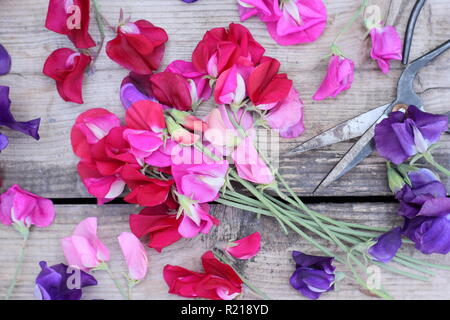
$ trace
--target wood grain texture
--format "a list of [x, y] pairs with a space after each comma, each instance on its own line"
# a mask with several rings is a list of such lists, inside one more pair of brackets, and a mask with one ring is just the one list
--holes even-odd
[[[223, 222], [208, 235], [181, 241], [167, 248], [160, 254], [152, 249], [148, 249], [149, 259], [149, 273], [146, 279], [134, 288], [134, 299], [179, 299], [179, 297], [167, 294], [167, 286], [161, 276], [163, 267], [167, 264], [178, 265], [194, 270], [201, 271], [200, 257], [207, 250], [222, 242], [240, 238], [256, 231], [262, 232], [262, 250], [257, 256], [249, 261], [241, 261], [236, 264], [236, 269], [255, 285], [273, 299], [302, 299], [304, 298], [289, 286], [288, 280], [295, 268], [290, 256], [292, 250], [299, 250], [312, 254], [321, 254], [293, 233], [285, 236], [270, 218], [257, 219], [254, 214], [220, 206], [213, 206], [213, 214]], [[88, 205], [80, 206], [58, 205], [56, 222], [50, 228], [33, 230], [27, 248], [24, 269], [20, 277], [13, 299], [33, 299], [34, 280], [40, 270], [38, 264], [41, 259], [53, 264], [64, 262], [64, 257], [60, 245], [60, 238], [70, 235], [79, 221], [90, 216], [96, 216], [99, 220], [98, 234], [111, 252], [111, 268], [118, 278], [126, 269], [116, 237], [123, 231], [128, 231], [128, 214], [135, 213], [138, 209], [131, 205], [108, 205], [101, 207]], [[396, 299], [450, 299], [450, 271], [436, 271], [436, 275], [428, 282], [416, 281], [397, 276], [383, 270], [381, 274], [381, 283]], [[390, 204], [364, 203], [354, 204], [340, 204], [328, 203], [311, 206], [316, 210], [342, 220], [388, 227], [395, 225], [399, 221], [395, 216], [396, 205]], [[12, 276], [20, 237], [12, 228], [0, 225], [0, 264], [2, 268], [0, 275], [0, 297], [4, 294]], [[95, 276], [99, 282], [99, 286], [85, 289], [85, 299], [120, 299], [120, 296], [109, 278], [102, 272], [96, 272]], [[367, 293], [359, 289], [354, 283], [344, 279], [336, 291], [325, 294], [322, 299], [373, 299]], [[450, 264], [450, 257], [439, 255], [424, 256], [408, 247], [404, 246], [403, 251], [433, 263]], [[243, 299], [253, 299], [258, 298], [246, 290]], [[338, 271], [346, 271], [341, 265], [337, 264]]]
[[[63, 36], [46, 30], [44, 24], [48, 0], [2, 0], [0, 7], [0, 41], [9, 51], [13, 58], [12, 74], [0, 78], [0, 84], [11, 87], [12, 110], [19, 120], [42, 117], [41, 140], [37, 143], [30, 138], [3, 128], [2, 131], [11, 137], [10, 147], [1, 154], [0, 173], [5, 186], [17, 183], [30, 190], [45, 196], [57, 198], [83, 197], [87, 195], [76, 174], [76, 157], [72, 154], [69, 138], [70, 129], [78, 114], [92, 107], [105, 107], [119, 115], [124, 116], [118, 97], [120, 81], [127, 73], [103, 54], [98, 61], [96, 74], [86, 77], [84, 87], [85, 105], [66, 103], [58, 96], [53, 81], [42, 74], [42, 66], [47, 56], [54, 50], [61, 47], [71, 47], [71, 43]], [[326, 173], [350, 147], [350, 143], [342, 143], [291, 158], [283, 157], [284, 152], [321, 131], [371, 108], [394, 99], [396, 82], [402, 68], [399, 62], [393, 62], [390, 75], [383, 75], [369, 56], [370, 39], [364, 39], [364, 29], [360, 23], [340, 39], [339, 44], [349, 57], [355, 61], [357, 68], [353, 88], [336, 99], [314, 102], [311, 97], [324, 76], [327, 62], [322, 60], [335, 36], [357, 8], [359, 0], [326, 0], [330, 23], [323, 36], [313, 44], [285, 47], [278, 46], [270, 37], [263, 23], [254, 17], [244, 23], [267, 50], [267, 54], [280, 60], [283, 72], [287, 72], [304, 100], [306, 133], [296, 140], [279, 142], [281, 170], [298, 192], [304, 195], [310, 194]], [[113, 23], [117, 21], [120, 7], [134, 19], [147, 19], [167, 30], [170, 38], [162, 67], [176, 59], [189, 59], [194, 47], [207, 29], [226, 25], [239, 20], [235, 0], [204, 0], [188, 5], [179, 0], [153, 0], [149, 1], [127, 0], [100, 1], [104, 15]], [[318, 195], [388, 195], [383, 159], [373, 155], [343, 178]], [[417, 57], [448, 39], [450, 32], [448, 21], [450, 3], [446, 0], [428, 1], [417, 23], [411, 58]], [[442, 112], [450, 110], [450, 53], [446, 53], [419, 74], [415, 85], [429, 111]], [[379, 5], [388, 23], [396, 26], [402, 36], [413, 2], [405, 0], [377, 0], [371, 2]], [[443, 165], [450, 166], [450, 139], [448, 135], [443, 140], [441, 149], [436, 152], [436, 157]], [[100, 38], [93, 17], [90, 30], [96, 40]], [[202, 115], [213, 106], [210, 102], [201, 107]], [[108, 40], [115, 35], [107, 31]]]

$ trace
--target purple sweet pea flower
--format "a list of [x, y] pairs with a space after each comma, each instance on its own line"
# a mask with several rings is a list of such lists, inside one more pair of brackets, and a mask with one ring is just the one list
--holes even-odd
[[11, 58], [10, 56], [4, 47], [0, 44], [0, 75], [4, 75], [10, 72], [11, 66]]
[[182, 0], [183, 2], [188, 3], [192, 3], [198, 1], [196, 0]]
[[386, 263], [390, 262], [395, 255], [402, 244], [401, 235], [401, 227], [397, 227], [383, 234], [376, 239], [376, 243], [370, 247], [368, 251], [371, 256], [377, 261], [381, 262]]
[[403, 227], [403, 234], [415, 243], [415, 248], [425, 254], [437, 253], [446, 254], [450, 252], [450, 210], [447, 215], [432, 217], [426, 217], [420, 216], [413, 219], [405, 219], [405, 223]]
[[409, 106], [406, 113], [399, 111], [390, 113], [389, 117], [380, 122], [375, 128], [375, 138], [376, 148], [379, 154], [386, 159], [396, 164], [399, 164], [418, 153], [425, 153], [431, 145], [439, 140], [442, 133], [448, 130], [448, 117], [445, 115], [436, 115], [424, 112], [413, 106]]
[[[91, 275], [78, 269], [80, 277], [78, 284], [76, 279], [68, 279], [71, 277], [76, 277], [75, 271], [68, 271], [68, 266], [64, 264], [58, 264], [50, 267], [49, 268], [44, 260], [39, 263], [42, 270], [37, 277], [35, 281], [36, 284], [35, 289], [35, 297], [41, 300], [80, 300], [82, 295], [82, 288], [89, 286], [93, 286], [97, 285], [96, 279]], [[69, 289], [68, 287], [68, 283], [75, 285], [79, 284], [79, 288]]]
[[335, 267], [331, 265], [334, 258], [308, 255], [297, 251], [293, 251], [292, 254], [294, 260], [296, 264], [296, 269], [290, 279], [291, 286], [305, 296], [311, 299], [318, 299], [322, 293], [329, 291], [334, 290], [335, 273], [334, 275]]
[[0, 133], [0, 151], [5, 149], [8, 145], [9, 143], [8, 137]]
[[396, 194], [396, 198], [400, 201], [400, 207], [398, 211], [398, 214], [407, 218], [411, 219], [417, 216], [435, 216], [447, 213], [450, 213], [450, 199], [446, 197], [446, 187], [441, 183], [436, 175], [428, 169], [423, 168], [416, 171], [412, 171], [407, 174], [411, 182], [411, 186], [406, 185]]
[[0, 86], [0, 125], [8, 127], [11, 129], [21, 132], [34, 138], [39, 141], [39, 136], [38, 131], [40, 122], [40, 118], [32, 120], [25, 122], [19, 122], [15, 120], [10, 110], [11, 102], [9, 98], [9, 87], [4, 86]]

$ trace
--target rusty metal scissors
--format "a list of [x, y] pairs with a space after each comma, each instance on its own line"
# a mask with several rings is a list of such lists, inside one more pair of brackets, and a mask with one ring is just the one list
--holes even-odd
[[413, 82], [419, 70], [450, 48], [450, 39], [438, 47], [419, 58], [408, 64], [410, 50], [416, 22], [422, 8], [426, 0], [418, 0], [415, 5], [410, 16], [405, 36], [405, 43], [403, 49], [403, 58], [402, 63], [406, 66], [401, 75], [398, 81], [397, 88], [397, 96], [394, 101], [371, 110], [344, 122], [314, 137], [293, 149], [287, 153], [287, 156], [326, 146], [358, 137], [360, 138], [347, 152], [343, 157], [327, 175], [316, 188], [314, 192], [329, 185], [334, 181], [340, 178], [372, 153], [374, 149], [374, 131], [376, 124], [385, 118], [397, 105], [415, 105], [423, 110], [423, 104], [421, 99], [415, 92], [413, 88]]

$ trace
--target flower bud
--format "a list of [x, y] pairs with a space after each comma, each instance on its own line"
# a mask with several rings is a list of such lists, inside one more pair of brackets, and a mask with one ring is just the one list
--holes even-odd
[[181, 126], [171, 117], [166, 117], [166, 123], [169, 133], [174, 141], [180, 144], [185, 146], [189, 146], [194, 144], [198, 141], [200, 137], [197, 135], [190, 132]]
[[405, 184], [405, 182], [403, 178], [396, 169], [392, 168], [390, 164], [388, 162], [387, 169], [388, 181], [390, 189], [394, 194], [401, 190]]

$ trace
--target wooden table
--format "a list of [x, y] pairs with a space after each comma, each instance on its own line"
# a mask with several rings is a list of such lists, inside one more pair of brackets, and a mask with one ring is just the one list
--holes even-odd
[[[15, 183], [39, 195], [52, 198], [57, 204], [57, 219], [49, 229], [33, 230], [23, 269], [13, 299], [33, 299], [34, 280], [39, 271], [38, 261], [45, 260], [52, 264], [64, 262], [59, 239], [70, 234], [79, 221], [89, 216], [99, 217], [99, 234], [112, 252], [112, 269], [117, 274], [126, 270], [116, 238], [122, 231], [128, 231], [128, 214], [139, 212], [136, 206], [124, 204], [111, 204], [98, 207], [80, 182], [76, 170], [77, 158], [72, 154], [69, 136], [70, 129], [78, 114], [92, 107], [104, 107], [123, 117], [119, 96], [120, 81], [128, 73], [103, 55], [98, 59], [96, 74], [86, 77], [84, 87], [85, 105], [66, 103], [58, 96], [53, 81], [42, 74], [42, 66], [47, 56], [56, 48], [72, 46], [65, 37], [46, 30], [44, 26], [48, 0], [0, 0], [0, 41], [9, 51], [13, 59], [12, 73], [0, 78], [0, 84], [11, 86], [12, 111], [19, 120], [42, 117], [41, 140], [37, 142], [26, 136], [1, 128], [10, 138], [10, 147], [0, 155], [1, 178], [4, 190]], [[360, 23], [340, 39], [340, 46], [357, 65], [353, 88], [336, 99], [314, 102], [311, 98], [326, 71], [326, 61], [321, 60], [336, 34], [356, 11], [359, 0], [325, 0], [329, 14], [329, 24], [324, 34], [316, 43], [282, 48], [270, 38], [263, 23], [255, 18], [244, 23], [267, 50], [267, 54], [280, 60], [283, 72], [287, 72], [305, 103], [306, 134], [295, 140], [280, 142], [280, 154], [299, 143], [340, 122], [394, 98], [396, 83], [402, 69], [400, 62], [393, 62], [390, 75], [383, 75], [369, 56], [370, 39], [364, 39], [364, 28]], [[271, 219], [257, 220], [253, 214], [216, 205], [213, 212], [223, 223], [210, 234], [176, 243], [161, 254], [149, 249], [150, 271], [146, 280], [135, 288], [135, 299], [179, 299], [169, 294], [161, 272], [166, 263], [201, 271], [199, 256], [219, 241], [238, 238], [258, 230], [263, 236], [262, 251], [253, 260], [239, 263], [238, 270], [256, 286], [275, 299], [304, 299], [287, 282], [295, 267], [289, 256], [292, 249], [316, 254], [320, 253], [293, 233], [285, 236]], [[314, 209], [339, 219], [389, 227], [400, 221], [396, 215], [397, 205], [387, 187], [384, 160], [374, 154], [345, 176], [319, 194], [311, 195], [313, 189], [349, 147], [351, 143], [341, 143], [289, 159], [280, 157], [280, 169], [295, 189]], [[104, 14], [110, 21], [117, 21], [120, 7], [134, 19], [146, 19], [166, 30], [170, 37], [162, 67], [176, 59], [189, 60], [192, 51], [206, 30], [239, 21], [235, 0], [201, 0], [193, 4], [186, 4], [179, 0], [99, 0]], [[446, 0], [427, 1], [418, 21], [411, 56], [417, 57], [448, 39], [450, 34], [450, 2]], [[450, 53], [446, 53], [420, 72], [415, 83], [415, 89], [422, 97], [428, 110], [436, 113], [450, 110]], [[416, 299], [421, 298], [450, 299], [450, 272], [436, 271], [436, 276], [429, 282], [414, 281], [382, 272], [382, 285], [398, 299]], [[5, 292], [15, 266], [16, 254], [20, 246], [19, 235], [11, 228], [0, 225], [0, 295]], [[414, 1], [402, 0], [378, 0], [370, 2], [380, 6], [388, 24], [394, 24], [402, 35]], [[85, 298], [113, 299], [119, 296], [111, 281], [101, 273], [96, 273], [100, 285], [85, 291]], [[369, 299], [373, 298], [345, 279], [336, 291], [323, 295], [323, 299]], [[437, 161], [450, 168], [450, 140], [447, 134], [436, 154]], [[450, 257], [434, 255], [424, 258], [430, 261], [449, 265]], [[403, 250], [417, 257], [424, 257], [409, 246]], [[92, 18], [91, 32], [95, 39], [100, 38]], [[245, 293], [244, 299], [256, 298], [250, 293]], [[208, 104], [202, 107], [203, 113], [213, 106]], [[113, 34], [107, 30], [107, 37], [112, 38]], [[450, 179], [443, 181], [450, 188]]]

